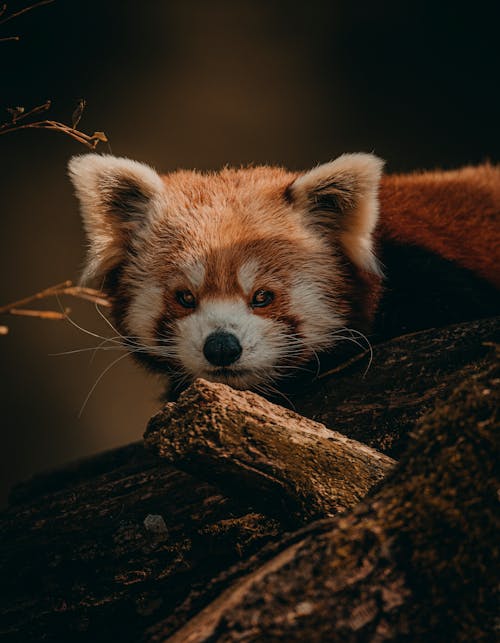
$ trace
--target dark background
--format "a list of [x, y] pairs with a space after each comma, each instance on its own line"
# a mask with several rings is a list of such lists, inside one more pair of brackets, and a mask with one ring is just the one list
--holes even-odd
[[[60, 0], [0, 27], [0, 37], [21, 34], [21, 42], [0, 43], [0, 107], [40, 104], [50, 97], [55, 102], [51, 114], [68, 120], [77, 99], [84, 96], [89, 104], [80, 126], [84, 131], [104, 130], [111, 141], [98, 149], [148, 162], [164, 172], [178, 167], [216, 169], [226, 164], [273, 163], [303, 169], [347, 151], [374, 151], [387, 160], [388, 171], [455, 166], [500, 158], [498, 28], [497, 18], [486, 3], [428, 2], [419, 3], [326, 1], [294, 2], [215, 0], [208, 2], [190, 0], [135, 2], [119, 0]], [[71, 459], [140, 438], [147, 419], [158, 405], [159, 384], [124, 359], [105, 375], [78, 420], [79, 409], [100, 372], [120, 353], [102, 353], [91, 364], [88, 352], [56, 357], [52, 353], [97, 345], [97, 341], [67, 323], [4, 317], [0, 321], [10, 325], [10, 335], [0, 338], [2, 443], [0, 501], [12, 483]], [[65, 172], [68, 158], [86, 149], [60, 133], [26, 131], [0, 136], [0, 303], [11, 301], [68, 278], [76, 280], [82, 264], [84, 241], [76, 206]], [[74, 320], [94, 333], [110, 334], [91, 305], [72, 305]], [[29, 3], [11, 2], [11, 10]]]

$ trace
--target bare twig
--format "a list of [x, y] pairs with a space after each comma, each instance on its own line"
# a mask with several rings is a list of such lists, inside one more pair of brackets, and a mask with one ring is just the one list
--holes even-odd
[[[99, 142], [107, 142], [107, 136], [102, 132], [98, 131], [90, 135], [84, 133], [77, 129], [86, 105], [85, 99], [80, 99], [72, 115], [71, 126], [60, 121], [49, 119], [33, 120], [34, 116], [48, 111], [53, 103], [49, 100], [28, 110], [21, 106], [8, 107], [7, 111], [10, 115], [10, 121], [0, 124], [0, 135], [27, 129], [44, 129], [62, 132], [92, 150], [96, 148]], [[109, 300], [99, 291], [76, 286], [69, 280], [62, 283], [52, 286], [30, 296], [0, 307], [0, 314], [7, 314], [34, 317], [44, 319], [65, 320], [70, 311], [69, 307], [62, 311], [28, 309], [23, 307], [32, 302], [54, 296], [67, 295], [86, 300], [102, 306], [110, 306]], [[53, 3], [56, 0], [41, 0], [14, 12], [7, 14], [8, 6], [6, 2], [0, 3], [0, 26], [36, 8]], [[0, 37], [0, 42], [19, 41], [19, 36]], [[9, 331], [8, 327], [0, 324], [0, 335], [6, 335]]]
[[72, 282], [68, 280], [66, 281], [47, 288], [41, 291], [22, 299], [0, 307], [0, 314], [9, 313], [11, 309], [21, 307], [35, 300], [43, 299], [52, 295], [58, 293], [63, 289], [72, 286]]
[[[46, 119], [29, 123], [18, 124], [19, 117], [10, 123], [5, 123], [0, 126], [0, 135], [25, 129], [43, 129], [57, 131], [68, 135], [75, 140], [83, 144], [90, 149], [94, 150], [99, 142], [107, 142], [108, 140], [104, 132], [96, 131], [92, 135], [88, 135], [76, 129], [71, 126], [58, 121], [50, 120]], [[35, 112], [32, 109], [31, 113]]]
[[69, 295], [74, 297], [88, 300], [103, 306], [110, 307], [110, 302], [101, 291], [85, 287], [75, 286], [69, 279], [59, 284], [54, 285], [34, 294], [22, 299], [0, 307], [0, 314], [10, 313], [14, 309], [18, 309], [36, 300], [40, 300], [52, 296]]
[[1, 6], [0, 10], [0, 25], [2, 25], [9, 21], [22, 15], [34, 9], [44, 5], [52, 4], [56, 0], [42, 0], [32, 5], [30, 5], [22, 9], [8, 15], [3, 18], [1, 16], [4, 15], [7, 9], [7, 3], [5, 3]]
[[0, 125], [0, 130], [10, 127], [13, 123], [17, 123], [22, 120], [26, 119], [34, 114], [42, 112], [48, 110], [51, 106], [51, 102], [52, 101], [48, 100], [42, 104], [37, 106], [26, 112], [24, 107], [20, 106], [13, 107], [7, 108], [7, 112], [11, 113], [11, 122], [4, 123]]
[[[47, 111], [51, 106], [50, 100], [27, 111], [23, 106], [8, 107], [7, 109], [12, 119], [8, 122], [0, 123], [0, 135], [24, 129], [43, 129], [57, 131], [67, 135], [86, 146], [89, 150], [94, 150], [100, 142], [108, 142], [105, 132], [97, 131], [90, 135], [78, 130], [77, 127], [82, 117], [86, 104], [85, 98], [78, 99], [77, 105], [72, 114], [71, 125], [52, 119], [33, 120], [29, 121], [34, 115]], [[52, 4], [56, 0], [42, 0], [7, 15], [8, 4], [4, 2], [0, 6], [0, 26], [7, 22], [43, 5]], [[0, 37], [0, 42], [19, 41], [19, 36]]]
[[111, 305], [109, 300], [105, 298], [104, 294], [97, 290], [81, 287], [67, 287], [62, 294], [73, 296], [83, 300], [86, 300], [101, 306], [109, 307]]
[[[5, 314], [34, 317], [42, 319], [61, 320], [66, 319], [71, 309], [67, 308], [63, 311], [28, 309], [23, 307], [32, 302], [52, 297], [56, 297], [65, 295], [84, 300], [89, 301], [97, 305], [108, 307], [112, 304], [101, 291], [90, 288], [76, 286], [69, 280], [63, 282], [49, 287], [41, 291], [20, 300], [15, 301], [0, 307], [0, 314]], [[5, 335], [9, 332], [7, 326], [0, 326], [0, 335]]]
[[12, 309], [8, 312], [13, 315], [23, 316], [34, 317], [45, 319], [62, 320], [66, 319], [67, 315], [71, 312], [71, 309], [67, 308], [62, 312], [47, 310], [18, 309]]
[[[8, 7], [7, 3], [3, 3], [0, 7], [0, 26], [34, 9], [44, 5], [52, 4], [56, 0], [42, 0], [32, 5], [30, 5], [12, 13], [7, 15], [5, 15]], [[0, 43], [11, 41], [19, 41], [21, 37], [17, 35], [15, 36], [0, 37]]]

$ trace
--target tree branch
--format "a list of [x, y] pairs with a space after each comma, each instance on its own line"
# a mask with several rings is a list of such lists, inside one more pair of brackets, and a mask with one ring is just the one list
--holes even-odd
[[[71, 309], [66, 309], [63, 311], [41, 310], [25, 309], [23, 307], [32, 302], [42, 300], [50, 297], [69, 296], [79, 299], [85, 300], [108, 308], [111, 304], [103, 292], [91, 288], [76, 286], [69, 280], [61, 283], [51, 286], [25, 298], [0, 306], [0, 314], [5, 314], [35, 317], [43, 319], [62, 320], [66, 319]], [[0, 334], [7, 334], [8, 329], [4, 333], [0, 332]], [[3, 326], [4, 330], [8, 327]]]

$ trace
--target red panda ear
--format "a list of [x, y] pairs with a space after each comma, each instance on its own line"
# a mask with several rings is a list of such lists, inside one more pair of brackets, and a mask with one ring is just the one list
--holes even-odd
[[71, 158], [68, 168], [69, 174], [80, 203], [81, 212], [89, 243], [86, 266], [82, 276], [82, 281], [88, 281], [103, 276], [124, 258], [129, 244], [131, 235], [145, 220], [149, 212], [161, 203], [164, 187], [160, 176], [150, 167], [141, 163], [124, 158], [118, 158], [110, 155], [87, 154]]
[[377, 274], [381, 274], [373, 249], [372, 235], [378, 219], [378, 189], [384, 162], [373, 154], [344, 154], [333, 161], [319, 166], [300, 176], [287, 189], [287, 199], [307, 211], [308, 220], [315, 225], [321, 225], [336, 241], [340, 242], [346, 254], [354, 264], [363, 269]]

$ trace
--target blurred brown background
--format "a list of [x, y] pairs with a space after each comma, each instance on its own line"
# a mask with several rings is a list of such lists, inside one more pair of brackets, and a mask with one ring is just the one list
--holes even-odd
[[[60, 0], [1, 27], [0, 37], [21, 34], [21, 42], [0, 43], [0, 107], [39, 104], [49, 97], [55, 101], [51, 114], [69, 119], [76, 100], [84, 96], [89, 104], [80, 127], [86, 131], [104, 130], [111, 141], [99, 150], [143, 160], [166, 172], [179, 167], [216, 169], [225, 164], [274, 163], [303, 169], [347, 151], [374, 151], [387, 160], [389, 172], [427, 167], [450, 167], [488, 159], [499, 161], [498, 92], [498, 22], [487, 4], [425, 1], [407, 7], [401, 2], [351, 2], [344, 0], [293, 2], [214, 0], [207, 2], [188, 0], [136, 2], [120, 0]], [[149, 416], [157, 406], [158, 384], [124, 359], [103, 377], [78, 420], [79, 409], [99, 374], [119, 353], [102, 353], [91, 364], [89, 352], [57, 357], [50, 354], [97, 345], [97, 341], [66, 323], [3, 317], [11, 333], [0, 338], [2, 458], [0, 496], [3, 503], [10, 484], [76, 457], [139, 439]], [[0, 303], [7, 302], [68, 278], [77, 279], [82, 262], [84, 242], [75, 200], [65, 175], [68, 157], [86, 150], [61, 134], [29, 130], [0, 137], [0, 202], [1, 206]], [[107, 335], [108, 331], [91, 305], [72, 305], [74, 321], [91, 331]], [[11, 10], [30, 3], [10, 2]]]

